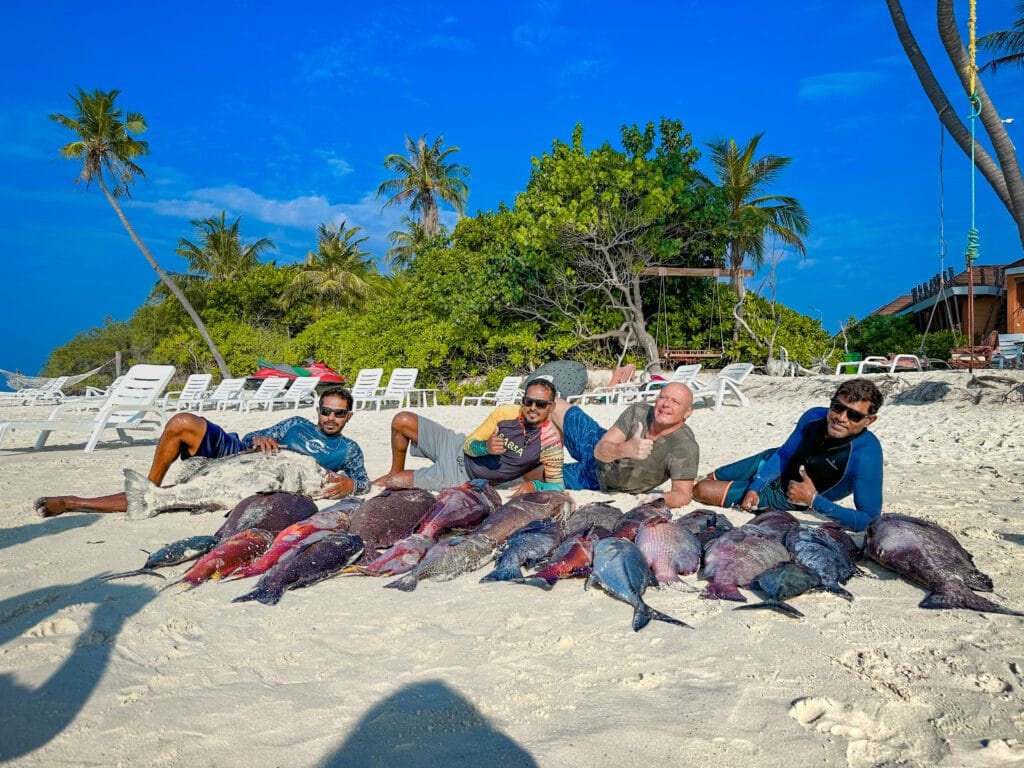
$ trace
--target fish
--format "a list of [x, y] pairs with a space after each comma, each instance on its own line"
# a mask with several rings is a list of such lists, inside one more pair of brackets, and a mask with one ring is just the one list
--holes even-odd
[[699, 597], [706, 599], [723, 599], [746, 603], [746, 599], [738, 590], [738, 586], [747, 586], [761, 574], [773, 566], [791, 559], [788, 551], [779, 538], [748, 524], [727, 532], [713, 542], [705, 552], [704, 565], [701, 577], [710, 581]]
[[262, 576], [255, 589], [231, 600], [237, 602], [256, 601], [266, 605], [273, 605], [279, 602], [285, 591], [306, 587], [331, 577], [352, 563], [363, 554], [364, 544], [360, 537], [349, 532], [324, 530], [311, 535], [300, 548], [291, 552]]
[[400, 575], [409, 572], [421, 561], [427, 552], [435, 543], [433, 539], [421, 534], [412, 534], [394, 544], [388, 549], [369, 562], [352, 567], [356, 572], [371, 576], [394, 575]]
[[231, 509], [226, 520], [215, 534], [222, 539], [226, 539], [243, 530], [254, 528], [276, 533], [293, 524], [309, 517], [317, 512], [317, 506], [313, 501], [305, 496], [288, 492], [279, 491], [267, 493], [256, 493], [243, 499]]
[[661, 584], [675, 583], [681, 580], [679, 576], [695, 573], [700, 567], [703, 549], [696, 536], [683, 526], [666, 518], [660, 516], [647, 519], [640, 524], [634, 541], [654, 573], [657, 582]]
[[434, 505], [427, 513], [415, 532], [435, 540], [443, 533], [457, 529], [466, 530], [472, 528], [502, 504], [501, 498], [493, 488], [483, 480], [474, 480], [459, 486], [445, 489], [440, 492]]
[[574, 507], [571, 498], [565, 493], [553, 491], [540, 491], [527, 493], [511, 499], [489, 515], [473, 533], [487, 537], [492, 543], [492, 547], [500, 544], [512, 534], [530, 522], [550, 517], [564, 523]]
[[378, 548], [390, 546], [399, 540], [413, 533], [419, 523], [435, 503], [435, 496], [428, 491], [416, 488], [405, 489], [387, 488], [377, 495], [364, 501], [352, 514], [348, 530], [362, 539], [365, 547], [364, 552], [370, 555]]
[[264, 552], [270, 545], [273, 539], [273, 534], [257, 529], [246, 529], [223, 541], [205, 555], [176, 583], [185, 582], [194, 587], [211, 578], [218, 579], [228, 575], [247, 564]]
[[663, 500], [659, 498], [652, 502], [639, 505], [622, 516], [612, 530], [613, 535], [633, 541], [642, 522], [653, 517], [660, 517], [671, 518], [671, 512]]
[[733, 529], [733, 524], [722, 514], [706, 509], [697, 509], [675, 520], [696, 536], [703, 549], [707, 548], [712, 542], [726, 532]]
[[767, 599], [760, 603], [738, 606], [733, 610], [771, 609], [794, 618], [803, 618], [804, 614], [783, 601], [820, 587], [821, 581], [816, 573], [800, 563], [789, 561], [774, 566], [758, 576], [751, 584], [767, 595]]
[[550, 554], [561, 543], [565, 536], [564, 530], [559, 522], [552, 517], [536, 521], [532, 521], [514, 533], [503, 543], [493, 571], [481, 578], [481, 582], [496, 581], [514, 581], [523, 579], [522, 567], [532, 567]]
[[392, 588], [407, 592], [414, 591], [420, 579], [431, 578], [440, 581], [452, 580], [462, 574], [476, 569], [487, 555], [494, 549], [494, 543], [485, 536], [475, 534], [467, 536], [454, 536], [434, 544], [414, 569], [400, 578], [385, 585], [385, 588]]
[[925, 587], [929, 592], [918, 605], [927, 609], [958, 608], [1017, 616], [1024, 614], [997, 604], [975, 593], [993, 591], [992, 579], [975, 567], [972, 557], [948, 531], [932, 522], [906, 515], [890, 513], [881, 515], [870, 522], [866, 530], [865, 551], [873, 560], [906, 578]]
[[856, 562], [863, 555], [863, 545], [854, 541], [841, 524], [835, 521], [829, 520], [818, 526], [819, 530], [833, 539], [846, 551], [852, 561]]
[[578, 531], [585, 530], [593, 526], [598, 526], [610, 530], [614, 528], [624, 514], [608, 501], [588, 503], [578, 508], [570, 515], [565, 527], [568, 535], [570, 535]]
[[546, 590], [551, 589], [560, 578], [581, 577], [589, 575], [592, 569], [593, 545], [602, 538], [611, 537], [611, 531], [596, 526], [586, 531], [579, 531], [567, 537], [563, 542], [552, 554], [546, 566], [531, 577], [523, 579], [521, 583], [539, 586]]
[[232, 578], [246, 578], [263, 574], [272, 567], [289, 552], [300, 547], [307, 538], [317, 532], [327, 530], [348, 530], [349, 516], [345, 506], [336, 504], [278, 532], [269, 548], [264, 553], [247, 565], [237, 570], [232, 574]]
[[782, 510], [769, 509], [760, 511], [754, 518], [745, 523], [744, 527], [757, 530], [780, 539], [789, 531], [796, 528], [800, 525], [799, 520], [788, 511]]
[[241, 500], [256, 493], [276, 491], [300, 493], [314, 499], [320, 497], [329, 474], [313, 458], [292, 451], [282, 450], [274, 454], [252, 451], [216, 459], [193, 458], [185, 462], [186, 468], [174, 486], [159, 487], [139, 473], [129, 469], [124, 469], [128, 519], [145, 519], [165, 511], [186, 509], [212, 511], [232, 508]]
[[633, 631], [639, 631], [653, 619], [679, 626], [693, 628], [683, 622], [648, 606], [642, 598], [647, 587], [656, 585], [656, 580], [642, 553], [634, 543], [624, 538], [610, 537], [598, 541], [594, 547], [593, 568], [585, 584], [586, 589], [597, 584], [614, 597], [633, 606], [634, 610], [632, 625]]
[[100, 579], [106, 581], [138, 575], [148, 575], [165, 578], [162, 574], [157, 573], [154, 569], [180, 564], [197, 558], [205, 554], [218, 544], [220, 540], [217, 536], [200, 535], [190, 537], [173, 542], [151, 553], [141, 568], [129, 571], [106, 575]]
[[783, 539], [783, 544], [791, 554], [793, 560], [815, 573], [820, 581], [822, 589], [852, 601], [854, 596], [841, 586], [854, 576], [861, 573], [844, 546], [820, 527], [812, 527], [803, 525], [787, 532]]

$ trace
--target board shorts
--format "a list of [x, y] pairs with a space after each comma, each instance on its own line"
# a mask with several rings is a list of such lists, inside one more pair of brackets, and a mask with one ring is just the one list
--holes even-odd
[[600, 490], [594, 454], [594, 448], [607, 431], [578, 406], [572, 406], [566, 412], [563, 418], [563, 435], [564, 447], [576, 463], [563, 464], [563, 478], [566, 489], [574, 490]]
[[[731, 507], [740, 503], [763, 464], [775, 453], [777, 449], [770, 449], [758, 454], [754, 455], [714, 470], [714, 479], [730, 483], [725, 495], [720, 504], [723, 507]], [[793, 510], [805, 508], [791, 502], [781, 487], [781, 481], [777, 479], [768, 484], [758, 492], [759, 500], [758, 506], [763, 509]]]
[[188, 446], [182, 445], [179, 450], [179, 458], [183, 460], [195, 457], [215, 459], [237, 454], [246, 450], [238, 434], [233, 432], [229, 433], [218, 425], [203, 418], [207, 425], [206, 431], [200, 444], [194, 454], [190, 453]]
[[417, 430], [418, 442], [411, 442], [409, 448], [410, 455], [426, 458], [433, 462], [432, 466], [413, 470], [413, 483], [415, 487], [430, 490], [439, 490], [462, 485], [471, 479], [466, 469], [464, 449], [465, 435], [458, 433], [422, 416], [417, 416], [418, 424]]

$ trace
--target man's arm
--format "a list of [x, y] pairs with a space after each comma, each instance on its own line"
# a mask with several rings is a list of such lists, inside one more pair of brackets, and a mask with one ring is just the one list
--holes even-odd
[[761, 491], [771, 482], [781, 476], [783, 470], [787, 465], [790, 459], [795, 455], [803, 437], [804, 422], [811, 417], [812, 412], [808, 411], [801, 418], [793, 431], [782, 446], [775, 451], [764, 463], [750, 484], [750, 491], [757, 493]]
[[253, 440], [257, 437], [269, 437], [276, 441], [283, 439], [288, 430], [297, 423], [301, 422], [310, 423], [304, 417], [294, 416], [262, 430], [257, 430], [247, 434], [242, 437], [242, 444], [247, 448], [253, 448]]
[[464, 453], [471, 456], [483, 456], [489, 453], [487, 443], [496, 430], [500, 421], [518, 417], [519, 411], [518, 406], [512, 405], [502, 405], [495, 409], [480, 426], [469, 435], [464, 442], [463, 449]]
[[370, 482], [364, 464], [364, 455], [359, 445], [350, 439], [347, 453], [344, 461], [338, 471], [344, 474], [354, 482], [353, 494], [362, 495], [370, 491]]
[[599, 441], [595, 447], [594, 452], [595, 459], [604, 463], [609, 463], [624, 458], [637, 459], [641, 460], [649, 456], [653, 445], [653, 441], [642, 438], [643, 426], [641, 422], [634, 434], [629, 440], [618, 426], [612, 426]]
[[684, 506], [690, 502], [692, 498], [692, 493], [695, 481], [692, 479], [688, 480], [672, 480], [670, 490], [663, 495], [666, 505], [670, 508], [676, 508]]
[[877, 441], [865, 445], [863, 452], [858, 455], [856, 465], [851, 468], [854, 473], [853, 483], [854, 509], [843, 507], [818, 492], [814, 495], [809, 506], [812, 510], [831, 518], [853, 531], [863, 531], [872, 520], [881, 514], [883, 500], [882, 493], [882, 457], [881, 448]]

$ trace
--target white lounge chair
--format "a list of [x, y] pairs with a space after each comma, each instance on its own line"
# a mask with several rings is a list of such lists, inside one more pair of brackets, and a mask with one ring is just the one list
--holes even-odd
[[242, 402], [242, 410], [248, 411], [256, 407], [264, 407], [267, 411], [272, 410], [274, 404], [280, 400], [290, 380], [284, 377], [269, 377], [264, 379], [252, 397]]
[[922, 370], [920, 358], [912, 354], [896, 354], [888, 357], [878, 356], [868, 356], [858, 361], [844, 361], [837, 364], [836, 369], [836, 376], [845, 372], [852, 372], [857, 374], [886, 372], [891, 374], [899, 371]]
[[692, 390], [699, 386], [697, 376], [703, 365], [699, 364], [684, 364], [677, 367], [666, 380], [650, 381], [644, 388], [638, 390], [636, 398], [650, 402], [656, 400], [661, 389], [669, 383], [682, 383], [686, 385]]
[[378, 368], [360, 370], [350, 391], [353, 398], [353, 410], [358, 410], [368, 405], [379, 391], [381, 380], [383, 376], [383, 369]]
[[89, 437], [84, 450], [87, 454], [93, 451], [104, 429], [115, 429], [122, 440], [129, 443], [133, 441], [126, 431], [160, 432], [166, 420], [165, 409], [156, 402], [175, 372], [174, 366], [136, 365], [130, 369], [121, 383], [102, 404], [93, 418], [84, 418], [82, 404], [73, 402], [57, 405], [46, 420], [11, 422], [0, 423], [0, 443], [11, 430], [35, 430], [41, 432], [35, 444], [35, 450], [41, 449], [53, 431], [68, 431], [88, 433]]
[[364, 401], [368, 406], [372, 404], [375, 410], [379, 410], [387, 404], [394, 402], [397, 408], [407, 405], [409, 392], [414, 390], [418, 372], [418, 368], [394, 368], [390, 376], [388, 383], [385, 388]]
[[206, 397], [212, 377], [210, 374], [192, 374], [187, 379], [181, 390], [171, 391], [163, 398], [163, 403], [166, 408], [173, 406], [176, 411], [191, 409], [199, 410], [202, 402]]
[[524, 376], [507, 376], [502, 381], [497, 390], [487, 391], [478, 396], [467, 396], [462, 398], [461, 405], [479, 405], [490, 404], [497, 405], [515, 403], [522, 395], [521, 387]]
[[1024, 333], [1017, 333], [1015, 334], [998, 334], [998, 340], [999, 348], [997, 352], [993, 354], [992, 363], [997, 364], [999, 368], [1011, 367], [1016, 368], [1022, 367], [1022, 349], [1024, 349]]
[[198, 409], [200, 412], [209, 406], [217, 410], [226, 410], [231, 407], [240, 409], [244, 401], [242, 395], [247, 380], [243, 377], [223, 379], [209, 396], [200, 402]]
[[320, 376], [297, 377], [286, 392], [270, 405], [271, 411], [278, 402], [286, 406], [291, 405], [296, 411], [306, 400], [311, 405], [316, 405], [317, 401], [316, 387], [320, 384]]
[[100, 388], [87, 386], [84, 396], [85, 399], [101, 398], [107, 398], [126, 377], [122, 375], [115, 378], [107, 388]]
[[7, 402], [17, 402], [23, 405], [34, 405], [49, 402], [61, 402], [66, 399], [61, 389], [68, 382], [69, 376], [61, 376], [55, 378], [43, 387], [29, 387], [21, 389], [13, 393], [4, 393], [3, 400]]
[[620, 400], [625, 401], [636, 399], [639, 394], [638, 386], [631, 380], [635, 374], [635, 365], [631, 364], [615, 369], [607, 386], [601, 386], [580, 394], [566, 397], [566, 402], [584, 404], [590, 401], [598, 403], [613, 403]]
[[696, 380], [688, 384], [693, 392], [694, 401], [713, 401], [715, 411], [720, 410], [726, 395], [731, 394], [737, 398], [741, 406], [749, 406], [749, 400], [740, 389], [740, 385], [755, 367], [750, 363], [734, 363], [724, 367], [708, 383], [702, 383]]

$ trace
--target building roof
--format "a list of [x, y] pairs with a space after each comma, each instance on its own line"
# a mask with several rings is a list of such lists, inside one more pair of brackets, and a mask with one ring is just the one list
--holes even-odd
[[903, 294], [887, 304], [871, 313], [869, 316], [885, 316], [897, 314], [903, 310], [911, 304], [913, 300], [910, 294]]

